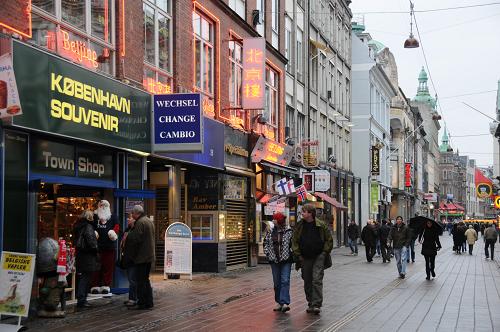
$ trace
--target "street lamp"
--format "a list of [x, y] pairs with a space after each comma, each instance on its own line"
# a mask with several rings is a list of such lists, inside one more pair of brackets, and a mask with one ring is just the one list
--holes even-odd
[[410, 0], [410, 33], [409, 38], [405, 40], [404, 47], [405, 48], [417, 48], [419, 47], [419, 43], [417, 39], [415, 38], [414, 37], [412, 32], [413, 18], [414, 12], [413, 8], [414, 6], [412, 2]]

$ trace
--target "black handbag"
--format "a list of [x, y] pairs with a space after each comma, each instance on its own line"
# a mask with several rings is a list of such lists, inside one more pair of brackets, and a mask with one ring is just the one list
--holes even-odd
[[324, 265], [324, 269], [328, 269], [328, 268], [332, 267], [333, 264], [331, 254], [329, 253], [325, 253]]

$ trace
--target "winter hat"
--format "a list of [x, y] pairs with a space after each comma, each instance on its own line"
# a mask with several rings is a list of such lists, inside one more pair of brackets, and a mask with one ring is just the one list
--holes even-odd
[[272, 218], [274, 219], [272, 220], [280, 221], [284, 221], [286, 218], [287, 217], [283, 214], [279, 212], [278, 212], [274, 214], [273, 214]]

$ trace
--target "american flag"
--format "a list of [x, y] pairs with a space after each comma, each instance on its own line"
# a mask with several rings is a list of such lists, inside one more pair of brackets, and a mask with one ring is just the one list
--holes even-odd
[[301, 186], [296, 187], [296, 191], [297, 197], [298, 197], [300, 202], [305, 201], [307, 198], [307, 191], [304, 185], [299, 185]]

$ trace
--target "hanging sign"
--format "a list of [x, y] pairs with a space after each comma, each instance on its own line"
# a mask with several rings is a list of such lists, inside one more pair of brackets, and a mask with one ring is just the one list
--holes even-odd
[[251, 162], [256, 163], [260, 162], [262, 160], [268, 161], [282, 166], [287, 166], [290, 162], [292, 158], [293, 150], [290, 146], [271, 140], [267, 139], [261, 135], [255, 145], [252, 151], [251, 156]]
[[377, 182], [373, 182], [371, 183], [370, 192], [370, 213], [374, 214], [378, 214], [379, 212], [379, 208], [378, 208], [380, 192], [379, 184]]
[[192, 280], [192, 233], [190, 229], [185, 223], [175, 222], [168, 227], [165, 233], [164, 269], [164, 279], [167, 279], [167, 274], [190, 274], [190, 280]]
[[264, 38], [260, 37], [261, 38], [247, 38], [243, 39], [243, 66], [242, 89], [242, 105], [243, 109], [256, 109], [260, 110], [265, 108], [265, 69], [266, 55], [265, 51], [266, 43]]
[[500, 196], [495, 196], [494, 198], [494, 202], [495, 208], [500, 209]]
[[185, 94], [176, 94], [154, 95], [154, 133], [153, 148], [155, 152], [203, 152], [203, 118], [201, 110], [201, 94], [197, 93], [187, 93]]
[[22, 114], [17, 87], [12, 61], [12, 58], [10, 52], [0, 56], [0, 118], [9, 117]]
[[35, 266], [35, 255], [31, 254], [3, 251], [1, 257], [0, 282], [0, 315], [7, 315], [27, 317], [28, 316], [31, 294], [33, 283], [33, 278]]
[[329, 190], [330, 188], [330, 172], [327, 170], [312, 170], [312, 171], [315, 175], [315, 181], [314, 188], [315, 186], [315, 191], [320, 192], [325, 192]]
[[411, 187], [412, 183], [411, 173], [412, 165], [411, 163], [405, 163], [405, 187]]
[[372, 146], [371, 153], [371, 174], [374, 175], [380, 175], [380, 153], [379, 149], [375, 146]]
[[302, 166], [306, 168], [318, 167], [319, 163], [319, 140], [305, 140], [301, 142], [302, 152]]
[[307, 191], [310, 192], [314, 192], [315, 190], [315, 175], [317, 175], [313, 172], [306, 172], [302, 173], [302, 183]]

